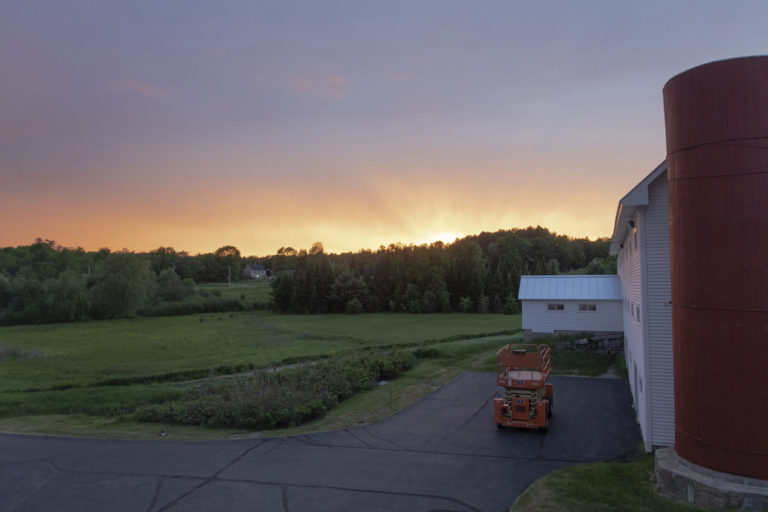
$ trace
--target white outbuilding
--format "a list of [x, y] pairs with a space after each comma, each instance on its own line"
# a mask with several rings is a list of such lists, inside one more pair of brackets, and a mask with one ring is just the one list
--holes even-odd
[[658, 446], [672, 446], [674, 442], [674, 398], [673, 353], [668, 202], [667, 165], [666, 160], [619, 200], [609, 254], [617, 256], [618, 272], [623, 292], [623, 328], [625, 339], [625, 353], [631, 389], [645, 447], [649, 451]]
[[621, 285], [618, 275], [543, 275], [541, 276], [522, 276], [518, 296], [522, 306], [522, 326], [527, 340], [541, 334], [560, 334], [584, 332], [595, 333], [619, 333], [623, 330]]

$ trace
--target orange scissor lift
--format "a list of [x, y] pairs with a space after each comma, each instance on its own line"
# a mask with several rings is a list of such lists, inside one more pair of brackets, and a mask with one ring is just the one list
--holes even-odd
[[494, 398], [494, 419], [498, 428], [515, 427], [541, 430], [547, 432], [554, 402], [553, 385], [547, 382], [551, 367], [551, 347], [542, 344], [537, 346], [535, 352], [529, 352], [524, 349], [515, 349], [510, 345], [503, 346], [497, 353], [497, 384], [505, 389], [504, 398]]

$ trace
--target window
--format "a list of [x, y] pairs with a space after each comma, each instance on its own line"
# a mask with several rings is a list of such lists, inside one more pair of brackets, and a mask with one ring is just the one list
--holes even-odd
[[639, 246], [639, 241], [637, 229], [635, 229], [633, 233], [633, 239], [634, 249], [636, 250]]
[[596, 304], [579, 304], [579, 311], [596, 311]]
[[558, 304], [551, 303], [547, 304], [547, 310], [550, 311], [563, 311], [564, 309], [564, 304]]
[[641, 317], [640, 315], [641, 311], [639, 306], [637, 306], [636, 319], [637, 324], [640, 325], [640, 321]]

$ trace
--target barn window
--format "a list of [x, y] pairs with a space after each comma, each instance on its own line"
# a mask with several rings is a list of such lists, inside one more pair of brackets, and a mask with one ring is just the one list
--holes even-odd
[[579, 304], [579, 311], [596, 311], [596, 305], [594, 304]]
[[548, 305], [547, 303], [547, 310], [550, 311], [563, 311], [564, 309], [564, 304], [549, 303]]

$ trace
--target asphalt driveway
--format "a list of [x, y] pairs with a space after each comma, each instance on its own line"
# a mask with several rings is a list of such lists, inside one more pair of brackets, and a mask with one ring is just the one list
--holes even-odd
[[622, 460], [636, 451], [640, 438], [625, 380], [571, 377], [550, 377], [555, 386], [556, 403], [549, 434], [527, 431], [497, 431], [493, 421], [492, 398], [502, 395], [492, 374], [465, 373], [429, 396], [380, 423], [366, 427], [286, 438], [209, 442], [139, 441], [115, 441], [0, 434], [0, 512], [21, 511], [281, 511], [504, 511], [537, 478], [557, 468], [574, 463]]

